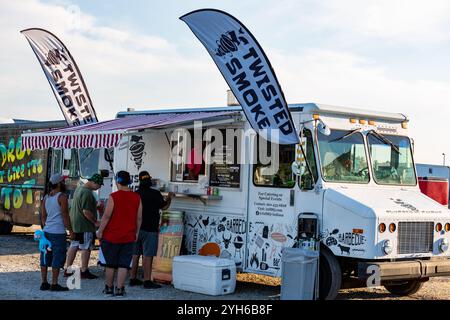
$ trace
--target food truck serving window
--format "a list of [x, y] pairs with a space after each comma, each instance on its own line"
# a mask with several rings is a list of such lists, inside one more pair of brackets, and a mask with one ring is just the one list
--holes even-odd
[[[195, 146], [194, 141], [194, 130], [188, 130], [173, 133], [177, 138], [172, 143], [172, 154], [178, 155], [178, 161], [172, 161], [171, 170], [171, 181], [188, 182], [198, 181], [200, 176], [207, 174], [209, 175], [209, 185], [223, 187], [240, 188], [240, 174], [241, 168], [240, 161], [241, 135], [239, 131], [234, 129], [221, 129], [211, 128], [202, 132], [202, 141], [201, 148]], [[171, 158], [175, 160], [175, 156]]]
[[318, 132], [319, 149], [323, 179], [330, 182], [365, 183], [369, 183], [369, 178], [368, 165], [366, 157], [364, 141], [361, 133], [355, 131], [335, 130], [331, 130], [331, 134], [327, 136]]
[[[257, 163], [253, 167], [253, 181], [256, 186], [274, 187], [281, 188], [292, 188], [295, 184], [295, 177], [292, 172], [291, 165], [295, 158], [295, 145], [271, 145], [271, 143], [258, 136], [257, 141]], [[278, 157], [275, 155], [272, 156], [272, 148], [278, 148]]]
[[202, 142], [201, 147], [196, 147], [194, 143], [194, 130], [186, 130], [173, 133], [178, 136], [177, 140], [172, 142], [172, 152], [179, 156], [180, 162], [175, 159], [171, 162], [171, 181], [180, 182], [193, 182], [198, 181], [200, 175], [205, 175], [205, 162], [203, 158], [203, 153], [205, 146], [205, 142]]
[[402, 185], [416, 185], [416, 178], [412, 156], [410, 141], [407, 137], [388, 135], [379, 136], [371, 133], [368, 136], [368, 140], [371, 160], [375, 182], [379, 184]]

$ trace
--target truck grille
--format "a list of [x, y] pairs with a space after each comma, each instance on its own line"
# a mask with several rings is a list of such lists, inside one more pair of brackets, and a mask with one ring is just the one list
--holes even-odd
[[424, 253], [433, 252], [433, 232], [434, 222], [399, 222], [398, 235], [398, 246], [397, 250], [399, 254]]

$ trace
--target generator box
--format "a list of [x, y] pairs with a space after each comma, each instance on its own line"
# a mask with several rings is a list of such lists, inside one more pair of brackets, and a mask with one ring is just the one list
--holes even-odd
[[177, 256], [173, 258], [173, 267], [172, 272], [173, 280], [173, 284], [176, 289], [217, 296], [233, 293], [236, 285], [236, 266], [234, 260], [219, 258], [215, 256], [184, 255], [182, 256]]

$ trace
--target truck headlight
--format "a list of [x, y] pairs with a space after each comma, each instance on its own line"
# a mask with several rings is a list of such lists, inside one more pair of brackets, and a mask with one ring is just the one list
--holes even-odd
[[439, 246], [439, 250], [443, 253], [447, 251], [449, 248], [449, 242], [446, 238], [442, 238], [444, 239], [441, 239]]
[[385, 240], [382, 246], [383, 252], [387, 255], [391, 253], [393, 248], [392, 245], [391, 241], [389, 240]]

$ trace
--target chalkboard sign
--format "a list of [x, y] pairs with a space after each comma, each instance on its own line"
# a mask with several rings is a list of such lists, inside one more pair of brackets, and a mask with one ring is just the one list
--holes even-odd
[[210, 167], [210, 186], [223, 187], [240, 188], [240, 166], [236, 160], [236, 155], [232, 161], [232, 153], [229, 146], [224, 145], [222, 150], [214, 150], [212, 157], [212, 163]]
[[211, 164], [210, 171], [210, 186], [223, 187], [240, 188], [240, 164], [219, 164], [213, 163], [215, 164]]

